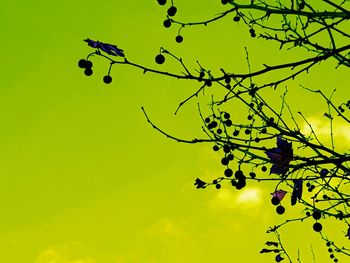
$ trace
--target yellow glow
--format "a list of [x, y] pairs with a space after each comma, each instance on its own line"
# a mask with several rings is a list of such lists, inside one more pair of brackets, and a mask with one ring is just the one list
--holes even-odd
[[219, 191], [211, 201], [210, 199], [209, 206], [210, 207], [214, 209], [225, 210], [234, 210], [237, 206], [235, 200], [235, 194], [234, 192], [229, 190], [230, 189], [223, 189]]
[[[340, 118], [335, 118], [332, 123], [332, 130], [335, 146], [339, 150], [348, 150], [350, 142], [350, 128], [344, 120]], [[325, 145], [329, 147], [331, 146], [331, 135], [330, 137], [331, 129], [330, 120], [320, 114], [317, 117], [313, 116], [307, 119], [313, 130], [316, 134], [318, 139]], [[311, 135], [312, 131], [310, 127], [307, 123], [303, 122], [301, 132], [307, 135]]]
[[242, 191], [237, 197], [237, 203], [243, 205], [255, 205], [261, 203], [261, 190], [258, 188], [250, 188], [246, 187], [248, 188], [243, 190]]

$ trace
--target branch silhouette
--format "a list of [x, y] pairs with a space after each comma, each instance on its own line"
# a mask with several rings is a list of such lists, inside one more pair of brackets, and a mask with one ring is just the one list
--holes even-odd
[[[254, 182], [274, 182], [275, 186], [271, 191], [271, 202], [278, 214], [284, 214], [286, 209], [300, 209], [302, 216], [294, 218], [289, 218], [277, 225], [270, 227], [266, 232], [274, 234], [275, 240], [268, 240], [260, 253], [273, 254], [275, 262], [287, 261], [293, 262], [292, 256], [287, 252], [291, 249], [285, 246], [278, 231], [283, 227], [298, 222], [309, 224], [311, 229], [320, 234], [320, 238], [324, 240], [331, 261], [337, 262], [340, 256], [350, 256], [350, 249], [331, 240], [323, 227], [323, 222], [332, 219], [340, 220], [344, 226], [338, 233], [346, 232], [345, 237], [350, 238], [350, 195], [347, 187], [350, 182], [350, 151], [339, 150], [338, 144], [343, 144], [335, 138], [335, 120], [350, 128], [350, 100], [346, 100], [339, 105], [334, 102], [335, 90], [328, 97], [323, 90], [300, 86], [307, 99], [317, 97], [324, 113], [321, 117], [329, 126], [329, 137], [330, 145], [325, 144], [319, 130], [312, 126], [309, 116], [301, 111], [294, 113], [287, 101], [288, 86], [280, 97], [280, 107], [273, 106], [272, 101], [263, 91], [270, 89], [281, 92], [281, 83], [288, 85], [289, 81], [309, 72], [313, 67], [332, 58], [337, 63], [335, 69], [350, 67], [350, 34], [349, 29], [350, 11], [350, 2], [323, 0], [316, 3], [304, 0], [276, 1], [260, 0], [242, 1], [238, 3], [233, 0], [221, 0], [221, 4], [226, 10], [213, 17], [199, 21], [184, 22], [173, 18], [177, 13], [175, 1], [157, 0], [161, 6], [169, 4], [163, 26], [167, 28], [177, 26], [179, 30], [176, 40], [179, 44], [183, 41], [182, 30], [196, 30], [196, 26], [206, 26], [231, 17], [234, 23], [241, 23], [241, 27], [247, 27], [250, 37], [278, 43], [281, 50], [303, 49], [309, 52], [310, 57], [269, 65], [262, 63], [262, 69], [251, 71], [247, 52], [248, 71], [238, 73], [229, 69], [219, 68], [219, 74], [214, 74], [197, 62], [198, 68], [190, 68], [182, 58], [162, 47], [155, 57], [156, 64], [162, 64], [169, 60], [175, 60], [179, 66], [179, 71], [165, 71], [129, 60], [126, 52], [114, 45], [102, 42], [89, 40], [89, 47], [96, 49], [78, 62], [79, 66], [87, 76], [93, 75], [92, 57], [99, 57], [106, 60], [110, 65], [107, 75], [102, 78], [107, 85], [112, 82], [111, 70], [113, 66], [129, 66], [140, 69], [144, 73], [151, 73], [181, 80], [193, 81], [194, 85], [199, 85], [198, 89], [180, 102], [175, 114], [187, 103], [191, 102], [201, 95], [204, 90], [212, 86], [217, 87], [218, 93], [225, 90], [226, 96], [213, 96], [209, 105], [203, 109], [203, 105], [198, 104], [198, 113], [202, 121], [203, 138], [183, 139], [163, 130], [148, 115], [145, 109], [141, 107], [147, 121], [155, 130], [168, 138], [178, 142], [191, 144], [204, 143], [212, 145], [212, 149], [220, 155], [220, 164], [223, 168], [223, 174], [206, 181], [198, 177], [194, 183], [196, 188], [201, 189], [212, 187], [219, 189], [228, 184], [233, 190], [239, 191]], [[235, 116], [226, 110], [232, 104], [248, 114], [245, 118]], [[283, 72], [282, 76], [272, 79], [270, 73]], [[264, 76], [267, 81], [262, 83], [258, 76]], [[301, 262], [299, 254], [296, 261]], [[315, 256], [312, 248], [312, 254], [315, 261]], [[303, 124], [306, 128], [300, 128]]]

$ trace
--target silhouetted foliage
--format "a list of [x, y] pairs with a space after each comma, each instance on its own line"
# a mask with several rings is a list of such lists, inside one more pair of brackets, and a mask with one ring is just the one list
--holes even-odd
[[[337, 151], [334, 141], [333, 124], [336, 118], [348, 125], [350, 121], [346, 110], [350, 108], [350, 100], [336, 106], [332, 100], [334, 92], [328, 97], [322, 90], [300, 87], [307, 93], [317, 95], [327, 108], [323, 116], [329, 123], [329, 131], [330, 147], [321, 141], [317, 133], [304, 115], [298, 111], [299, 116], [309, 128], [308, 132], [303, 131], [286, 99], [287, 90], [282, 94], [280, 108], [273, 107], [262, 91], [266, 89], [279, 89], [282, 83], [287, 83], [302, 74], [308, 74], [311, 68], [329, 59], [336, 60], [337, 67], [350, 67], [350, 31], [350, 2], [346, 0], [340, 1], [270, 0], [250, 1], [218, 0], [218, 5], [225, 5], [227, 11], [206, 20], [195, 22], [182, 22], [174, 18], [178, 12], [174, 1], [157, 0], [159, 5], [168, 7], [165, 13], [164, 27], [179, 27], [174, 41], [181, 43], [185, 40], [180, 32], [188, 27], [205, 26], [223, 19], [228, 19], [245, 27], [252, 38], [258, 38], [279, 43], [280, 49], [303, 49], [309, 51], [307, 58], [276, 65], [264, 65], [260, 70], [251, 72], [247, 53], [248, 72], [239, 73], [220, 68], [221, 73], [217, 75], [199, 64], [197, 69], [189, 69], [183, 60], [163, 47], [155, 57], [156, 64], [163, 64], [169, 59], [177, 61], [182, 68], [183, 73], [169, 72], [151, 68], [129, 61], [122, 50], [113, 45], [91, 40], [84, 40], [95, 50], [85, 59], [81, 59], [78, 64], [87, 76], [92, 75], [92, 63], [89, 57], [96, 55], [107, 59], [110, 63], [108, 74], [102, 79], [106, 83], [111, 83], [110, 70], [113, 65], [129, 65], [142, 69], [144, 73], [149, 72], [179, 79], [184, 79], [199, 84], [198, 90], [179, 104], [178, 110], [209, 87], [226, 90], [226, 94], [223, 98], [217, 99], [213, 98], [210, 107], [211, 114], [203, 116], [200, 105], [198, 109], [203, 122], [202, 128], [207, 138], [189, 140], [178, 138], [167, 133], [153, 123], [143, 108], [145, 116], [152, 127], [164, 135], [179, 142], [190, 143], [211, 143], [213, 150], [221, 155], [221, 164], [224, 168], [223, 175], [207, 182], [199, 178], [195, 179], [195, 188], [202, 189], [213, 186], [219, 189], [228, 185], [239, 191], [249, 185], [249, 181], [268, 182], [275, 181], [271, 202], [276, 208], [276, 214], [283, 214], [289, 205], [285, 200], [288, 195], [292, 206], [298, 205], [303, 212], [301, 217], [289, 219], [279, 225], [272, 226], [267, 232], [274, 233], [277, 241], [268, 241], [260, 253], [272, 253], [276, 262], [286, 260], [293, 262], [281, 241], [278, 231], [282, 226], [294, 222], [310, 222], [314, 231], [320, 232], [333, 262], [338, 262], [337, 256], [342, 254], [350, 257], [350, 249], [331, 241], [324, 233], [322, 222], [332, 218], [343, 221], [345, 237], [350, 238], [349, 206], [350, 196], [348, 189], [350, 170], [349, 165], [350, 153]], [[227, 103], [241, 104], [241, 111], [248, 110], [247, 119], [238, 123], [224, 107]], [[279, 71], [289, 69], [276, 79], [269, 77], [269, 73]], [[262, 83], [257, 77], [262, 75], [270, 81]]]

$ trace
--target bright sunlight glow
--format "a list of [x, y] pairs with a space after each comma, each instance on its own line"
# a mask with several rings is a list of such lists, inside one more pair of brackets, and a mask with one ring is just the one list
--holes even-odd
[[248, 205], [251, 204], [256, 204], [261, 202], [261, 190], [258, 188], [248, 188], [240, 193], [237, 198], [237, 203], [240, 204]]

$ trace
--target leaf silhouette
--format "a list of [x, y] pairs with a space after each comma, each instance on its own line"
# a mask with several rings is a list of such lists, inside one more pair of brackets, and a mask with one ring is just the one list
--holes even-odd
[[269, 149], [265, 151], [265, 152], [270, 159], [273, 164], [271, 168], [270, 169], [270, 173], [285, 175], [288, 172], [289, 168], [289, 164], [293, 157], [293, 154], [292, 143], [290, 143], [286, 140], [284, 140], [280, 137], [277, 137], [277, 147], [275, 148]]
[[115, 45], [110, 44], [92, 40], [88, 39], [83, 40], [86, 42], [87, 42], [90, 47], [100, 49], [110, 55], [125, 57], [124, 52], [122, 49], [120, 49]]
[[300, 200], [302, 196], [302, 182], [303, 184], [302, 178], [300, 178], [298, 179], [293, 180], [294, 184], [293, 190], [291, 198], [291, 205], [295, 205], [298, 198]]

